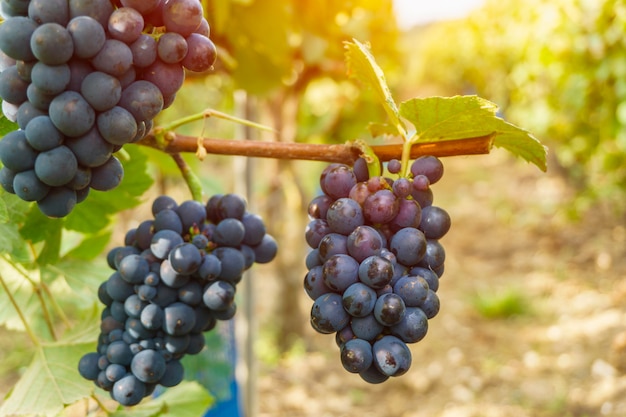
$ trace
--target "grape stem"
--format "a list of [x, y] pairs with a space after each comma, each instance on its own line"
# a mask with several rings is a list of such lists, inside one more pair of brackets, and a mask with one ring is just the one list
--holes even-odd
[[199, 179], [183, 158], [181, 154], [177, 152], [172, 154], [171, 155], [182, 175], [192, 195], [192, 198], [197, 201], [203, 202], [203, 196], [202, 185]]
[[[233, 141], [225, 139], [204, 138], [201, 142], [207, 153], [214, 154], [281, 159], [323, 161], [351, 164], [360, 157], [362, 150], [358, 143], [354, 142], [343, 144], [316, 144], [241, 140]], [[410, 159], [425, 155], [430, 155], [439, 157], [452, 156], [488, 154], [492, 149], [495, 133], [484, 136], [433, 142], [418, 142], [411, 146]], [[169, 139], [163, 144], [159, 144], [154, 132], [150, 132], [139, 144], [157, 148], [171, 154], [183, 152], [197, 152], [199, 142], [198, 137], [181, 135], [170, 131]], [[388, 161], [392, 159], [398, 159], [402, 157], [403, 144], [370, 146], [381, 161]]]
[[195, 121], [202, 120], [212, 117], [230, 121], [243, 125], [274, 133], [277, 133], [273, 128], [225, 113], [212, 109], [207, 109], [199, 113], [194, 114], [175, 120], [168, 124], [156, 127], [155, 130], [160, 130], [164, 132], [172, 131], [181, 126]]

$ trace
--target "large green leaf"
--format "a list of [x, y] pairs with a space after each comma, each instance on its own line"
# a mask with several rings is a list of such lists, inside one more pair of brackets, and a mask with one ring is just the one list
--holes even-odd
[[400, 115], [413, 124], [416, 132], [414, 141], [434, 142], [448, 140], [473, 138], [495, 133], [494, 146], [503, 148], [533, 164], [545, 172], [546, 164], [547, 148], [540, 143], [534, 136], [527, 131], [497, 117], [497, 105], [485, 99], [475, 96], [456, 96], [446, 97], [413, 98], [400, 104]]
[[165, 393], [152, 400], [146, 401], [132, 408], [125, 409], [114, 412], [108, 417], [195, 417], [202, 416], [213, 402], [212, 398], [206, 390], [200, 385], [194, 382], [183, 382], [177, 386], [166, 390]]
[[400, 113], [389, 88], [382, 70], [375, 61], [368, 47], [355, 39], [353, 42], [345, 42], [347, 71], [349, 75], [357, 79], [366, 86], [374, 90], [379, 101], [383, 106], [390, 120], [390, 126], [396, 134], [401, 134], [400, 129], [404, 129], [403, 125], [400, 119]]
[[77, 367], [79, 358], [95, 348], [93, 343], [67, 342], [37, 346], [32, 362], [18, 382], [10, 392], [0, 408], [0, 417], [33, 415], [42, 416], [56, 416], [65, 406], [90, 396], [93, 388], [92, 384], [82, 378], [78, 372]]

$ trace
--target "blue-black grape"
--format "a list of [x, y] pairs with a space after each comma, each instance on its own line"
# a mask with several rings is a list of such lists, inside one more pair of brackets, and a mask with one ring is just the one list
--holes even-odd
[[71, 91], [65, 91], [52, 99], [50, 103], [49, 110], [50, 118], [59, 131], [68, 136], [73, 137], [77, 137], [85, 134], [93, 127], [96, 119], [96, 115], [94, 110], [84, 98], [78, 93]]
[[146, 395], [146, 387], [145, 383], [141, 381], [133, 374], [129, 374], [113, 384], [111, 392], [112, 398], [124, 406], [130, 406], [138, 404]]
[[81, 84], [81, 94], [94, 110], [102, 112], [110, 109], [117, 105], [121, 97], [122, 89], [119, 79], [103, 72], [95, 71], [87, 75], [83, 80]]
[[350, 317], [343, 307], [342, 302], [342, 298], [339, 294], [333, 293], [328, 293], [317, 298], [313, 304], [311, 311], [311, 323], [313, 328], [320, 333], [333, 333], [339, 331], [349, 323]]
[[65, 146], [62, 145], [44, 152], [39, 153], [35, 161], [34, 170], [38, 178], [44, 183], [51, 186], [60, 186], [68, 184], [75, 177], [78, 167], [78, 163], [73, 152]]
[[26, 138], [25, 132], [22, 130], [18, 130], [9, 133], [3, 137], [0, 143], [0, 160], [4, 166], [16, 173], [34, 168], [37, 156], [37, 152], [30, 146]]
[[112, 156], [105, 163], [92, 169], [92, 176], [90, 186], [92, 188], [99, 191], [108, 191], [118, 186], [122, 180], [124, 173], [123, 167], [120, 161], [116, 157]]
[[26, 201], [38, 201], [44, 198], [50, 190], [50, 186], [40, 181], [33, 169], [16, 173], [13, 180], [13, 190], [17, 196]]
[[17, 66], [14, 65], [0, 72], [0, 97], [3, 101], [17, 105], [21, 104], [28, 99], [27, 90], [29, 83], [23, 80], [20, 76], [18, 72]]
[[44, 23], [38, 27], [32, 34], [30, 41], [30, 47], [35, 58], [41, 62], [50, 65], [57, 65], [65, 63], [73, 56], [74, 48], [72, 38], [70, 34], [65, 27], [57, 23]]
[[341, 348], [340, 356], [342, 365], [348, 372], [355, 373], [360, 373], [365, 371], [373, 364], [373, 358], [372, 345], [366, 340], [355, 338], [346, 342]]
[[37, 62], [32, 68], [31, 77], [32, 83], [41, 91], [46, 94], [56, 95], [64, 91], [70, 82], [71, 76], [70, 68], [67, 64], [53, 65], [44, 64], [43, 62]]
[[130, 368], [133, 374], [141, 381], [147, 383], [157, 383], [163, 376], [166, 370], [166, 362], [162, 354], [152, 349], [147, 349], [141, 351], [134, 355], [130, 364]]
[[59, 218], [67, 216], [73, 209], [77, 203], [77, 196], [76, 191], [66, 187], [60, 186], [62, 187], [51, 187], [49, 191], [43, 199], [37, 201], [37, 205], [42, 213], [50, 217]]
[[36, 59], [30, 47], [30, 41], [33, 34], [38, 26], [37, 22], [25, 16], [16, 16], [5, 20], [0, 27], [0, 49], [8, 56], [16, 60], [31, 61]]

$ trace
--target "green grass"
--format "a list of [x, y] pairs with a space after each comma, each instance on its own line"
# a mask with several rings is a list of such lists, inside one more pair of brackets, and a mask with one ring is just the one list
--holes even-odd
[[505, 319], [522, 316], [526, 316], [532, 314], [533, 308], [529, 297], [522, 292], [519, 288], [511, 287], [506, 288], [484, 289], [473, 295], [471, 302], [474, 308], [482, 317], [490, 319]]

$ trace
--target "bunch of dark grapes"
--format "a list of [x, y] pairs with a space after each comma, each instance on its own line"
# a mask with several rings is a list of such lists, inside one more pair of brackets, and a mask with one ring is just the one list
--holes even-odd
[[[314, 302], [311, 311], [311, 326], [323, 335], [335, 333], [343, 367], [349, 372], [357, 373], [367, 382], [380, 383], [392, 376], [399, 376], [407, 372], [413, 358], [407, 345], [424, 339], [428, 329], [428, 321], [438, 313], [440, 305], [437, 292], [444, 269], [445, 251], [439, 240], [450, 229], [450, 218], [446, 211], [433, 205], [432, 185], [443, 176], [443, 166], [438, 158], [424, 155], [413, 162], [409, 176], [393, 179], [381, 176], [369, 177], [365, 161], [359, 158], [353, 167], [342, 164], [331, 164], [321, 173], [320, 184], [323, 194], [314, 198], [307, 209], [311, 219], [306, 231], [306, 240], [312, 250], [306, 260], [308, 272], [304, 280], [305, 291]], [[401, 163], [393, 159], [386, 165], [390, 174], [399, 174]]]
[[69, 214], [77, 203], [84, 201], [90, 189], [105, 191], [115, 188], [123, 178], [123, 167], [113, 154], [125, 144], [139, 141], [151, 130], [154, 118], [162, 110], [171, 105], [185, 78], [185, 70], [206, 71], [215, 63], [216, 49], [209, 37], [209, 28], [199, 0], [0, 0], [1, 10], [6, 19], [0, 26], [0, 94], [4, 116], [18, 123], [19, 129], [6, 135], [0, 143], [0, 160], [3, 165], [0, 175], [0, 183], [5, 190], [15, 194], [25, 201], [36, 201], [42, 212], [51, 217], [63, 217]]
[[178, 204], [171, 197], [161, 196], [155, 199], [152, 206], [154, 218], [143, 222], [126, 234], [124, 245], [113, 249], [108, 253], [108, 263], [115, 271], [99, 288], [98, 298], [106, 306], [102, 312], [101, 331], [96, 352], [88, 353], [80, 359], [78, 367], [80, 374], [111, 394], [113, 399], [126, 406], [134, 405], [152, 393], [157, 384], [168, 388], [181, 383], [184, 370], [180, 359], [187, 354], [197, 354], [203, 349], [205, 341], [203, 333], [215, 328], [217, 320], [230, 320], [236, 312], [235, 292], [244, 272], [255, 263], [268, 263], [275, 257], [277, 250], [276, 240], [266, 232], [265, 224], [258, 215], [247, 212], [245, 200], [234, 194], [212, 196], [205, 205], [192, 200]]

